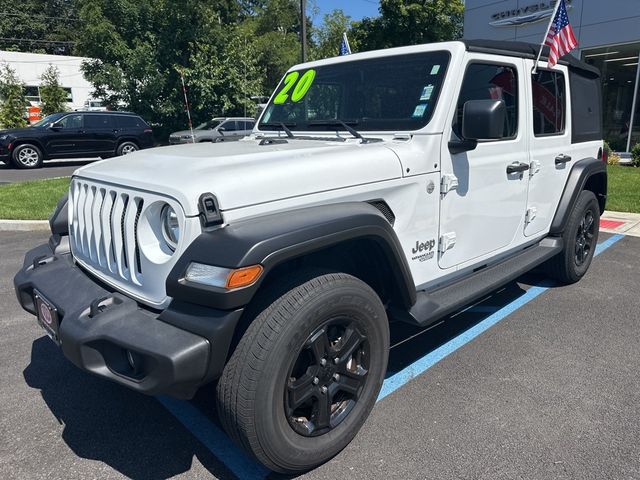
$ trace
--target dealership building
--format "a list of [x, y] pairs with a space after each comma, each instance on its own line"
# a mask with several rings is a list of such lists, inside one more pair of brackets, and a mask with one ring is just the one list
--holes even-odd
[[[570, 21], [580, 45], [572, 54], [600, 69], [602, 75], [604, 136], [614, 150], [623, 152], [640, 141], [640, 0], [566, 0]], [[553, 0], [535, 2], [531, 0], [466, 0], [464, 34], [466, 39], [490, 39], [541, 43], [555, 5]]]
[[56, 66], [60, 73], [60, 84], [66, 89], [68, 106], [69, 110], [81, 109], [90, 97], [92, 89], [91, 85], [84, 77], [81, 70], [82, 62], [89, 59], [82, 57], [28, 53], [8, 51], [0, 51], [0, 64], [8, 64], [16, 73], [18, 77], [25, 87], [26, 98], [32, 105], [37, 106], [40, 102], [40, 94], [41, 76], [50, 65]]

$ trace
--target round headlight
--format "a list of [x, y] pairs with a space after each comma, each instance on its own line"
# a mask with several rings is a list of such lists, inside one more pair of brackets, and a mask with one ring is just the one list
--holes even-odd
[[164, 238], [171, 250], [175, 251], [180, 235], [180, 228], [177, 214], [171, 206], [167, 204], [163, 207], [161, 212], [162, 232]]

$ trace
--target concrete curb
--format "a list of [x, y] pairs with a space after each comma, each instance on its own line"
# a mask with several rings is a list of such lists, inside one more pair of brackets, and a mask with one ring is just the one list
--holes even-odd
[[0, 231], [48, 231], [50, 228], [48, 220], [0, 220]]

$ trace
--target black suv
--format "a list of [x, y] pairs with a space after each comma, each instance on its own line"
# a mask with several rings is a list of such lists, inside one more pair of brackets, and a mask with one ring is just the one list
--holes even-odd
[[59, 158], [73, 158], [97, 156], [104, 158], [116, 155], [124, 155], [140, 149], [153, 146], [152, 129], [140, 116], [126, 112], [68, 112], [49, 115], [37, 123], [27, 128], [0, 131], [0, 161], [11, 162], [17, 167], [28, 169], [41, 167], [44, 160]]

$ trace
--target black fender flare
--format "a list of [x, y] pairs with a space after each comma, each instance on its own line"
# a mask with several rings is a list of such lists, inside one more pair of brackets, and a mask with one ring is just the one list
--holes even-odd
[[[200, 235], [191, 244], [182, 255], [167, 278], [166, 287], [168, 296], [189, 302], [216, 308], [231, 309], [247, 305], [260, 287], [261, 283], [272, 269], [283, 262], [315, 252], [353, 239], [369, 239], [375, 241], [390, 264], [394, 282], [398, 289], [404, 306], [408, 308], [415, 303], [416, 291], [411, 272], [399, 241], [392, 227], [379, 210], [365, 202], [347, 202], [296, 209], [246, 219]], [[183, 278], [190, 261], [227, 268], [238, 268], [252, 265], [261, 264], [265, 270], [257, 283], [244, 288], [229, 290], [199, 284], [187, 281]]]
[[601, 213], [603, 212], [605, 207], [607, 194], [607, 174], [606, 163], [593, 157], [578, 160], [573, 166], [571, 170], [553, 220], [550, 229], [550, 234], [555, 235], [561, 235], [564, 231], [570, 215], [580, 194], [587, 186], [591, 186], [599, 202]]

